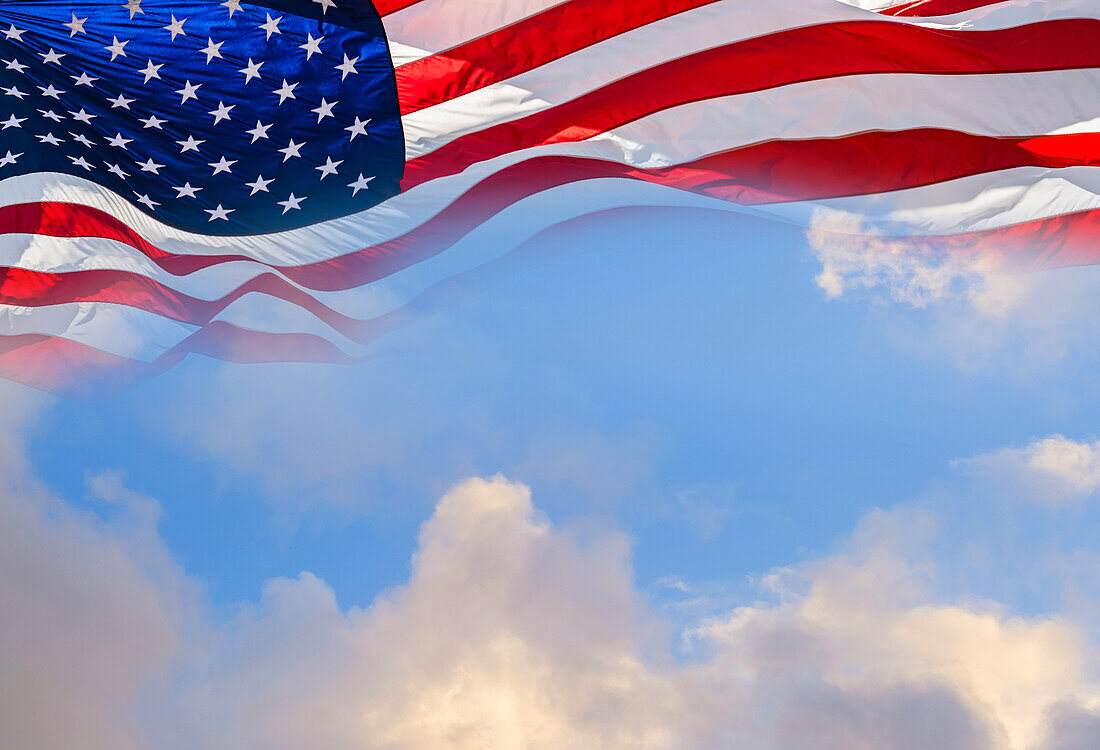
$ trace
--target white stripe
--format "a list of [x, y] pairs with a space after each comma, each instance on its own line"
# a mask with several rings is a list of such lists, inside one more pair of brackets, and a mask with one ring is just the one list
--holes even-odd
[[[118, 356], [150, 363], [200, 329], [140, 309], [111, 303], [81, 302], [43, 307], [21, 307], [0, 304], [0, 335], [38, 334], [59, 337]], [[252, 293], [236, 301], [214, 319], [240, 327], [266, 333], [315, 335], [328, 341], [346, 354], [361, 357], [368, 353], [369, 345], [361, 345], [348, 340], [302, 309], [280, 299]]]
[[0, 304], [0, 335], [36, 334], [54, 336], [83, 344], [108, 353], [148, 363], [197, 329], [139, 309], [100, 303], [82, 302], [48, 307], [18, 307]]
[[445, 50], [512, 24], [561, 3], [564, 0], [422, 0], [414, 5], [384, 17], [383, 24], [389, 37], [403, 45], [423, 49], [429, 54]]
[[[853, 8], [833, 2], [810, 9], [792, 9], [789, 3], [775, 3], [761, 7], [759, 2], [746, 3], [738, 2], [705, 6], [626, 33], [488, 87], [403, 116], [407, 158], [412, 159], [435, 150], [456, 138], [564, 104], [631, 74], [694, 53], [774, 31], [868, 15]], [[1027, 21], [1100, 16], [1100, 5], [1092, 0], [1067, 0], [1048, 4], [991, 8], [987, 16], [965, 24], [969, 30], [1007, 28]], [[931, 101], [951, 104], [949, 92], [939, 94]], [[924, 111], [935, 110], [929, 102]]]
[[[946, 235], [993, 229], [1055, 216], [1100, 208], [1100, 170], [1094, 167], [1076, 167], [1057, 170], [1023, 168], [966, 178], [936, 185], [882, 194], [817, 201], [818, 207], [860, 217], [864, 224], [887, 235]], [[808, 225], [809, 215], [799, 212], [790, 216]]]

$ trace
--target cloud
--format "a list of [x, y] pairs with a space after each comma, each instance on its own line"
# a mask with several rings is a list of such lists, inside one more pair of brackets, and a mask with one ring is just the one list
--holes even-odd
[[933, 535], [932, 519], [911, 511], [871, 513], [844, 549], [832, 556], [764, 577], [765, 601], [696, 623], [684, 633], [688, 656], [676, 658], [666, 628], [633, 586], [626, 541], [614, 533], [582, 539], [550, 525], [532, 506], [527, 488], [500, 478], [464, 482], [446, 495], [422, 530], [410, 580], [364, 609], [340, 610], [334, 591], [310, 574], [270, 582], [259, 605], [248, 608], [226, 628], [222, 651], [184, 686], [175, 722], [164, 731], [170, 747], [317, 748], [321, 750], [453, 748], [742, 748], [756, 750], [923, 750], [928, 747], [968, 750], [1058, 750], [1096, 741], [1100, 692], [1086, 635], [1070, 622], [1051, 616], [1019, 618], [992, 602], [936, 602], [935, 569], [920, 560], [921, 534]]
[[[444, 495], [421, 529], [409, 579], [363, 608], [344, 608], [329, 585], [309, 573], [268, 582], [260, 599], [229, 616], [199, 607], [200, 596], [171, 559], [156, 531], [158, 503], [128, 488], [120, 473], [92, 475], [87, 484], [95, 512], [61, 502], [25, 475], [18, 490], [0, 492], [0, 726], [12, 747], [147, 750], [271, 749], [360, 750], [602, 748], [774, 750], [1084, 750], [1100, 743], [1100, 690], [1095, 653], [1081, 627], [1057, 615], [1018, 616], [993, 601], [943, 599], [926, 547], [938, 534], [933, 515], [910, 510], [871, 513], [843, 546], [830, 556], [769, 573], [761, 579], [759, 601], [696, 620], [677, 632], [634, 583], [628, 540], [620, 533], [556, 527], [534, 507], [528, 487], [500, 478], [466, 480]], [[679, 579], [675, 589], [690, 597], [694, 584]], [[8, 432], [9, 449], [19, 450], [18, 433]], [[4, 454], [5, 466], [19, 466], [19, 456]]]
[[33, 417], [36, 403], [44, 400], [14, 386], [0, 386], [0, 414], [4, 419], [2, 463], [4, 481], [0, 491], [0, 728], [5, 748], [124, 750], [148, 747], [140, 715], [140, 702], [166, 674], [170, 664], [183, 647], [189, 586], [170, 559], [152, 524], [156, 518], [148, 501], [129, 495], [118, 478], [92, 480], [116, 504], [109, 522], [91, 511], [79, 511], [54, 497], [27, 473], [17, 424]]
[[280, 748], [431, 748], [669, 748], [681, 698], [670, 681], [643, 656], [654, 649], [655, 632], [643, 621], [643, 607], [631, 584], [625, 539], [612, 533], [585, 542], [553, 528], [533, 509], [527, 488], [498, 479], [466, 481], [447, 494], [423, 528], [409, 583], [380, 597], [369, 609], [340, 611], [333, 591], [311, 575], [270, 582], [259, 605], [244, 612], [232, 626], [213, 674], [202, 674], [186, 693], [188, 710], [179, 717], [182, 725], [169, 732], [181, 748], [251, 747]]
[[[807, 235], [811, 249], [822, 264], [822, 269], [814, 281], [830, 299], [863, 292], [879, 302], [887, 300], [918, 308], [923, 308], [963, 293], [980, 308], [993, 312], [1014, 301], [1006, 288], [988, 297], [988, 287], [994, 280], [1000, 264], [993, 257], [947, 253], [880, 235], [863, 226], [857, 217], [831, 213], [815, 215]], [[998, 300], [1000, 304], [990, 305], [990, 300]]]
[[992, 602], [936, 603], [927, 592], [928, 574], [896, 554], [897, 534], [913, 520], [910, 512], [871, 513], [848, 550], [771, 579], [781, 601], [776, 605], [744, 607], [697, 629], [692, 635], [715, 652], [706, 669], [716, 683], [749, 684], [743, 696], [758, 716], [772, 714], [769, 723], [749, 719], [760, 747], [913, 748], [935, 747], [1023, 749], [1045, 748], [1053, 713], [1067, 700], [1077, 700], [1095, 710], [1100, 693], [1090, 670], [1091, 655], [1084, 632], [1054, 617], [1024, 618], [1008, 615]]
[[980, 254], [957, 250], [949, 252], [876, 234], [854, 217], [826, 213], [815, 217], [807, 234], [808, 246], [822, 265], [815, 281], [829, 299], [852, 299], [866, 301], [874, 313], [873, 319], [891, 342], [921, 356], [938, 359], [946, 356], [962, 370], [994, 372], [1005, 377], [1031, 376], [1071, 360], [1083, 368], [1095, 359], [1095, 343], [1100, 337], [1100, 300], [1094, 293], [1100, 269], [1089, 267], [1036, 271], [1017, 268], [1007, 254], [994, 252]]
[[1077, 503], [1094, 495], [1100, 488], [1100, 442], [1078, 442], [1060, 435], [1054, 435], [1033, 441], [1023, 448], [1009, 447], [954, 462], [954, 466], [968, 474], [985, 480], [1001, 491], [1042, 504], [1056, 506]]
[[[510, 390], [516, 377], [503, 366], [495, 368], [492, 354], [472, 345], [461, 356], [427, 346], [416, 356], [388, 367], [361, 366], [353, 370], [294, 366], [220, 367], [202, 381], [209, 392], [177, 398], [165, 418], [159, 409], [150, 409], [154, 433], [168, 432], [190, 450], [216, 465], [223, 480], [261, 486], [263, 497], [273, 500], [278, 520], [296, 523], [307, 514], [329, 509], [344, 514], [398, 507], [423, 512], [431, 509], [426, 499], [440, 495], [457, 476], [479, 475], [505, 468], [509, 474], [539, 485], [577, 505], [610, 507], [650, 483], [660, 446], [660, 433], [653, 424], [641, 419], [612, 434], [593, 428], [573, 396], [546, 398], [544, 407], [517, 410]], [[463, 386], [473, 375], [440, 376], [444, 361], [453, 371], [465, 367], [475, 370], [477, 379], [498, 378], [502, 386], [472, 398]], [[567, 402], [576, 411], [564, 417], [554, 400]]]

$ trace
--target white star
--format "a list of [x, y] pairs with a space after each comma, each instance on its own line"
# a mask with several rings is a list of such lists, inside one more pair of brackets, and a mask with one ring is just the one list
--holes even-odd
[[125, 138], [118, 132], [115, 137], [107, 139], [107, 143], [113, 146], [121, 148], [125, 150], [128, 143], [134, 140]]
[[361, 121], [356, 115], [354, 124], [344, 129], [352, 133], [348, 140], [352, 142], [357, 135], [369, 135], [366, 126], [371, 122], [371, 118]]
[[287, 98], [294, 99], [296, 98], [293, 91], [299, 84], [297, 83], [289, 84], [284, 77], [282, 87], [272, 92], [278, 94], [280, 98], [279, 104], [282, 105]]
[[165, 30], [169, 31], [171, 35], [171, 41], [174, 41], [178, 35], [182, 35], [186, 36], [186, 32], [182, 29], [187, 20], [188, 19], [177, 20], [173, 13], [171, 22], [168, 26], [161, 27]]
[[87, 112], [83, 107], [79, 112], [71, 112], [69, 113], [74, 120], [82, 122], [86, 124], [91, 124], [91, 120], [99, 116]]
[[136, 13], [144, 14], [144, 11], [140, 7], [142, 0], [129, 0], [123, 7], [129, 10], [130, 14], [131, 21]]
[[337, 100], [329, 104], [323, 96], [320, 106], [309, 111], [317, 114], [318, 118], [317, 122], [319, 123], [326, 117], [333, 117], [332, 110], [335, 105], [339, 103]]
[[86, 147], [92, 147], [95, 145], [93, 141], [89, 140], [85, 135], [81, 134], [77, 134], [70, 132], [70, 136], [77, 142], [81, 144]]
[[116, 108], [120, 107], [129, 110], [129, 104], [137, 100], [128, 98], [121, 94], [114, 99], [108, 99], [112, 106], [112, 108]]
[[188, 80], [186, 80], [184, 88], [175, 91], [182, 96], [181, 105], [185, 103], [190, 99], [193, 98], [197, 99], [196, 91], [203, 85], [202, 83], [194, 85]]
[[9, 70], [15, 70], [16, 72], [23, 73], [28, 67], [28, 66], [21, 64], [18, 60], [13, 58], [12, 60], [2, 60], [5, 64], [5, 68]]
[[63, 25], [71, 29], [70, 37], [74, 37], [78, 33], [85, 33], [84, 24], [89, 18], [78, 19], [75, 13], [72, 13], [72, 18], [71, 22], [65, 23]]
[[327, 176], [333, 174], [337, 174], [337, 167], [343, 163], [343, 160], [334, 162], [330, 156], [326, 158], [326, 164], [314, 168], [322, 173], [319, 179], [322, 180]]
[[215, 209], [203, 209], [206, 213], [210, 214], [210, 219], [207, 221], [222, 220], [228, 220], [228, 215], [236, 210], [234, 209], [225, 209], [220, 202]]
[[204, 188], [198, 187], [192, 187], [189, 182], [186, 182], [184, 186], [175, 186], [172, 188], [178, 192], [177, 198], [181, 198], [185, 197], [196, 198], [196, 193]]
[[254, 63], [250, 57], [248, 60], [248, 65], [244, 68], [243, 68], [238, 71], [246, 76], [245, 84], [247, 85], [252, 79], [260, 77], [259, 69], [263, 66], [264, 62]]
[[100, 79], [89, 76], [86, 72], [78, 76], [70, 76], [77, 86], [83, 85], [86, 86], [92, 86], [93, 83]]
[[154, 115], [151, 115], [147, 118], [138, 120], [143, 123], [143, 129], [154, 128], [160, 130], [162, 125], [168, 121], [166, 120], [158, 118]]
[[148, 83], [153, 78], [161, 79], [158, 70], [164, 66], [164, 64], [154, 65], [151, 60], [149, 60], [146, 67], [139, 72], [145, 75], [144, 83]]
[[118, 165], [109, 164], [108, 167], [108, 171], [115, 174], [120, 178], [124, 180], [130, 175], [126, 172]]
[[196, 140], [193, 135], [189, 135], [186, 141], [176, 141], [181, 147], [181, 154], [190, 151], [198, 151], [198, 146], [206, 142], [205, 140]]
[[225, 106], [223, 102], [219, 101], [219, 105], [216, 109], [209, 112], [210, 115], [214, 116], [214, 125], [218, 124], [221, 120], [230, 119], [229, 113], [236, 105]]
[[272, 34], [280, 34], [282, 33], [278, 26], [279, 23], [282, 19], [282, 17], [274, 18], [268, 12], [266, 22], [257, 27], [266, 30], [266, 39], [269, 40]]
[[263, 125], [261, 121], [258, 120], [255, 128], [244, 132], [252, 135], [252, 143], [261, 138], [266, 139], [268, 138], [267, 132], [272, 126], [272, 124]]
[[90, 171], [93, 167], [84, 157], [74, 157], [70, 156], [68, 157], [75, 166], [79, 166], [85, 169], [86, 171]]
[[222, 7], [226, 7], [228, 10], [231, 19], [236, 11], [241, 11], [240, 0], [228, 0], [220, 4]]
[[207, 57], [206, 64], [209, 64], [215, 57], [221, 59], [223, 58], [219, 48], [226, 42], [214, 43], [210, 37], [208, 37], [208, 45], [200, 51], [204, 53]]
[[232, 165], [236, 164], [237, 160], [227, 160], [225, 156], [222, 156], [218, 162], [209, 163], [209, 166], [214, 167], [213, 175], [216, 175], [222, 172], [231, 173], [231, 169]]
[[14, 25], [10, 25], [9, 29], [4, 32], [6, 39], [18, 41], [22, 42], [21, 35], [27, 31], [25, 30], [17, 29]]
[[139, 163], [138, 165], [141, 171], [148, 172], [159, 175], [159, 169], [163, 168], [165, 165], [156, 163], [150, 158], [144, 163]]
[[314, 40], [312, 34], [307, 33], [307, 42], [298, 47], [306, 52], [306, 57], [307, 61], [311, 58], [313, 54], [321, 54], [320, 42], [324, 40], [324, 35]]
[[15, 164], [19, 158], [24, 154], [22, 153], [14, 154], [9, 149], [4, 157], [0, 157], [0, 167]]
[[268, 187], [266, 187], [275, 181], [273, 179], [265, 180], [260, 174], [255, 181], [250, 183], [246, 182], [245, 185], [252, 188], [250, 195], [254, 195], [258, 192], [269, 192]]
[[350, 74], [357, 74], [358, 72], [354, 66], [360, 59], [360, 57], [350, 58], [345, 54], [343, 54], [344, 59], [341, 65], [336, 66], [336, 69], [342, 71], [341, 81], [343, 80]]
[[300, 210], [300, 203], [307, 199], [304, 197], [296, 197], [292, 192], [287, 201], [278, 201], [277, 204], [283, 206], [283, 214], [284, 214], [291, 210]]
[[40, 140], [41, 143], [48, 143], [55, 146], [59, 145], [63, 142], [62, 139], [59, 139], [51, 132], [44, 135], [39, 135], [35, 136]]
[[278, 149], [279, 152], [284, 154], [283, 163], [293, 157], [301, 157], [300, 148], [306, 143], [297, 143], [291, 138], [288, 146], [282, 149]]
[[114, 61], [119, 56], [126, 56], [124, 49], [129, 40], [123, 41], [120, 42], [117, 37], [113, 37], [113, 41], [111, 45], [104, 46], [105, 49], [111, 52], [111, 61]]
[[38, 87], [42, 93], [43, 96], [53, 98], [59, 100], [59, 95], [64, 94], [65, 92], [56, 88], [51, 83], [46, 87]]
[[27, 118], [16, 118], [14, 114], [9, 117], [8, 121], [0, 121], [0, 123], [3, 127], [0, 129], [5, 130], [12, 127], [21, 129], [21, 122], [26, 121]]
[[160, 205], [160, 203], [154, 201], [146, 194], [141, 194], [136, 200], [140, 203], [144, 204], [151, 210], [155, 210], [156, 207]]
[[360, 172], [358, 179], [347, 186], [353, 189], [353, 198], [360, 190], [369, 189], [369, 183], [375, 178], [374, 176], [366, 177]]
[[25, 98], [27, 94], [19, 89], [15, 86], [11, 86], [13, 87], [3, 89], [6, 96], [13, 96], [19, 99]]
[[62, 57], [67, 56], [63, 53], [57, 53], [52, 47], [42, 56], [44, 64], [54, 63], [60, 65], [60, 61]]
[[313, 0], [313, 2], [322, 6], [322, 15], [326, 15], [324, 14], [327, 13], [327, 9], [331, 7], [335, 7], [336, 3], [332, 0]]
[[38, 110], [44, 118], [52, 120], [55, 122], [61, 122], [64, 118], [52, 110]]

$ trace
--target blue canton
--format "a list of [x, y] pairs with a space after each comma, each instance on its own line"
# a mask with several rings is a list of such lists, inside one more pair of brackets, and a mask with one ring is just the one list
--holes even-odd
[[381, 22], [369, 0], [271, 0], [261, 3], [226, 0], [60, 2], [0, 1], [0, 180], [29, 173], [60, 172], [102, 184], [162, 222], [190, 231], [227, 235], [267, 233], [301, 226], [361, 211], [397, 193], [404, 166], [404, 148], [393, 68]]

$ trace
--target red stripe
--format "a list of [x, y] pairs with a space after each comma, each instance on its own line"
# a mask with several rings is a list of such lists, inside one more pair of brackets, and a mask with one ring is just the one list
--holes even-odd
[[51, 393], [65, 395], [79, 395], [78, 391], [95, 390], [133, 381], [147, 367], [144, 363], [110, 354], [66, 339], [34, 334], [35, 335], [0, 336], [0, 376]]
[[912, 17], [930, 17], [955, 14], [982, 7], [1000, 4], [1006, 0], [916, 0], [908, 2], [878, 12], [884, 15]]
[[[579, 180], [614, 177], [647, 181], [747, 205], [870, 194], [920, 186], [986, 172], [1022, 167], [1100, 166], [1100, 133], [1013, 138], [996, 138], [942, 130], [920, 129], [907, 131], [862, 133], [835, 139], [765, 142], [668, 168], [640, 169], [614, 162], [572, 157], [539, 157], [502, 170], [457, 199], [450, 207], [403, 237], [356, 254], [308, 266], [279, 269], [298, 282], [315, 289], [349, 288], [367, 283], [445, 250], [499, 210], [536, 192]], [[144, 276], [121, 271], [99, 270], [54, 274], [15, 269], [0, 269], [0, 303], [28, 306], [90, 301], [126, 304], [195, 325], [203, 325], [244, 294], [254, 292], [272, 295], [299, 305], [351, 339], [364, 342], [377, 334], [377, 321], [359, 321], [340, 314], [273, 274], [262, 274], [220, 300], [206, 301], [183, 295]], [[18, 226], [19, 217], [61, 213], [68, 207], [78, 210], [82, 223], [112, 218], [93, 209], [63, 204], [34, 204], [50, 208], [30, 213], [0, 209], [0, 226], [10, 232], [34, 232], [62, 236], [104, 236], [95, 225], [68, 227], [81, 233], [42, 232], [43, 226]]]
[[501, 81], [615, 36], [677, 14], [713, 3], [717, 0], [572, 0], [450, 50], [415, 61], [397, 69], [396, 78], [402, 113], [408, 114]]
[[217, 321], [191, 335], [150, 364], [113, 354], [65, 338], [38, 334], [0, 335], [0, 377], [55, 394], [75, 398], [88, 398], [109, 395], [155, 376], [173, 367], [191, 353], [240, 364], [284, 362], [348, 364], [365, 360], [347, 355], [325, 339], [309, 334], [260, 332]]
[[374, 0], [374, 5], [380, 16], [386, 16], [419, 3], [424, 0]]
[[408, 163], [402, 185], [405, 190], [432, 179], [462, 171], [471, 164], [523, 149], [554, 143], [585, 140], [661, 110], [702, 100], [839, 76], [880, 73], [969, 74], [1037, 71], [1100, 66], [1100, 20], [1071, 18], [994, 31], [943, 31], [879, 21], [837, 23], [786, 31], [702, 52], [637, 73], [567, 103], [462, 137]]
[[95, 302], [127, 305], [192, 325], [204, 326], [235, 301], [250, 293], [264, 294], [285, 300], [304, 309], [334, 329], [357, 341], [364, 342], [377, 335], [373, 320], [357, 320], [335, 311], [307, 293], [274, 274], [263, 274], [250, 280], [223, 297], [213, 300], [203, 300], [180, 292], [141, 274], [127, 271], [99, 269], [60, 273], [50, 273], [10, 267], [0, 267], [0, 304], [34, 307], [79, 302]]

